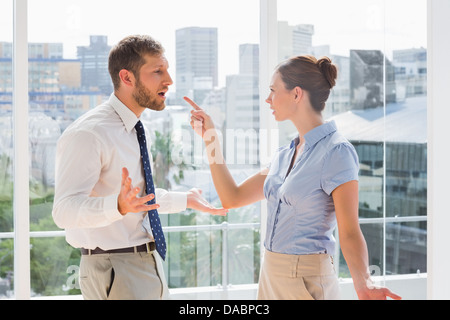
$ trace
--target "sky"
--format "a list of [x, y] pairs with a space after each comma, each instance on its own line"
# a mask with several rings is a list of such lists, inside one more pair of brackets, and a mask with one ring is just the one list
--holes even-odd
[[278, 20], [285, 20], [292, 24], [314, 24], [316, 33], [313, 37], [313, 45], [330, 45], [331, 53], [349, 56], [349, 49], [380, 49], [388, 55], [393, 54], [391, 50], [426, 47], [427, 35], [427, 0], [316, 0], [312, 1], [278, 0]]
[[[175, 68], [175, 30], [186, 26], [217, 27], [219, 35], [219, 81], [223, 84], [226, 75], [238, 73], [238, 53], [239, 43], [259, 43], [259, 0], [126, 0], [28, 0], [29, 29], [29, 42], [64, 42], [65, 58], [76, 58], [76, 47], [89, 45], [89, 35], [107, 35], [110, 46], [129, 34], [146, 33], [161, 41], [166, 50], [166, 54], [173, 72]], [[394, 49], [401, 49], [426, 47], [426, 0], [278, 0], [278, 20], [288, 21], [290, 25], [301, 24], [313, 24], [315, 28], [312, 45], [329, 45], [331, 53], [348, 56], [350, 49], [380, 49], [389, 56]], [[0, 41], [12, 41], [12, 0], [0, 0]]]

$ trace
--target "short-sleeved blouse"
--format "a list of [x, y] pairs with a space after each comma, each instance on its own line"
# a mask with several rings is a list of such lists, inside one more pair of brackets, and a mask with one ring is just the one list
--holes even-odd
[[317, 127], [310, 131], [303, 137], [305, 142], [304, 150], [297, 158], [289, 174], [288, 172], [299, 138], [295, 138], [290, 145], [279, 149], [270, 165], [270, 169], [264, 184], [264, 193], [267, 200], [267, 230], [265, 240], [266, 249], [273, 252], [288, 254], [306, 254], [325, 253], [334, 254], [335, 244], [333, 233], [336, 223], [334, 204], [331, 194], [334, 189], [340, 185], [353, 180], [358, 180], [359, 162], [357, 154], [352, 144], [337, 131], [335, 122], [331, 121]]

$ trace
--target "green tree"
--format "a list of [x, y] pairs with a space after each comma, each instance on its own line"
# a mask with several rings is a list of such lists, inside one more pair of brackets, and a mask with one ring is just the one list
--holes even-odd
[[172, 178], [178, 185], [184, 178], [184, 172], [188, 167], [183, 160], [181, 164], [174, 165], [171, 155], [172, 150], [176, 147], [175, 143], [172, 138], [172, 134], [170, 132], [166, 133], [160, 133], [159, 131], [155, 131], [155, 139], [152, 144], [151, 149], [154, 165], [154, 171], [153, 175], [155, 180], [154, 182], [157, 187], [169, 190], [171, 189], [171, 184], [169, 176], [171, 169], [176, 168], [176, 173], [172, 174]]

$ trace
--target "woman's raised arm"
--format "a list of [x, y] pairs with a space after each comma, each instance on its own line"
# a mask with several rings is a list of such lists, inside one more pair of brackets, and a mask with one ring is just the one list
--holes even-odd
[[185, 96], [184, 99], [194, 108], [191, 112], [191, 125], [195, 132], [201, 136], [206, 146], [211, 173], [215, 187], [221, 201], [223, 207], [228, 209], [240, 207], [262, 200], [264, 198], [263, 187], [265, 179], [268, 173], [268, 169], [264, 169], [248, 178], [239, 185], [236, 184], [225, 162], [217, 132], [210, 116], [193, 101]]

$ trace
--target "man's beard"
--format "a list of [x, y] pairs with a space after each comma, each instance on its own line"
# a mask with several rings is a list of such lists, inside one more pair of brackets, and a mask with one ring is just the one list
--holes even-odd
[[148, 89], [144, 87], [139, 79], [137, 79], [136, 82], [136, 87], [133, 93], [133, 97], [135, 100], [141, 107], [157, 111], [161, 111], [165, 108], [165, 104], [164, 100], [159, 100], [157, 95], [156, 98]]

